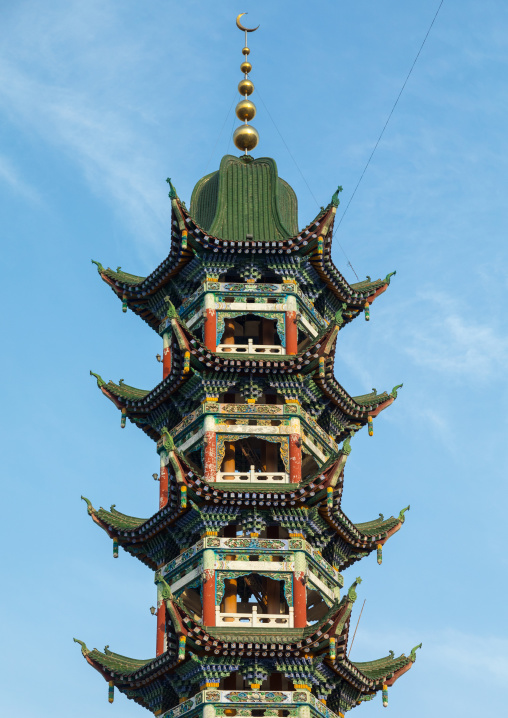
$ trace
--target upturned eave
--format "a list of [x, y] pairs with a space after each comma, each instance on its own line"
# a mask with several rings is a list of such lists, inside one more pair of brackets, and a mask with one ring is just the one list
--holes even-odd
[[[172, 231], [170, 253], [147, 278], [127, 273], [119, 267], [115, 270], [105, 268], [98, 262], [94, 261], [101, 277], [124, 303], [125, 310], [129, 308], [158, 332], [160, 318], [147, 304], [148, 300], [177, 276], [195, 255], [203, 252], [227, 254], [256, 253], [266, 254], [309, 255], [312, 263], [323, 282], [341, 303], [345, 303], [351, 315], [343, 317], [346, 324], [350, 321], [364, 308], [366, 301], [370, 304], [387, 289], [394, 271], [384, 279], [368, 280], [354, 284], [349, 284], [335, 266], [331, 258], [331, 247], [336, 208], [332, 203], [321, 210], [317, 217], [295, 236], [281, 241], [229, 241], [210, 236], [199, 226], [178, 198], [173, 198], [172, 203]], [[324, 244], [324, 249], [320, 250], [319, 238]]]

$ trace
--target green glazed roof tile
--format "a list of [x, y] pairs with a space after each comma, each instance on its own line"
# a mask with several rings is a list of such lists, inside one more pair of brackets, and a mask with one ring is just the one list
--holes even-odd
[[275, 161], [271, 158], [260, 158], [253, 160], [250, 156], [239, 158], [227, 155], [222, 158], [219, 170], [204, 177], [197, 183], [192, 193], [190, 213], [200, 227], [212, 236], [225, 240], [244, 241], [247, 234], [251, 234], [256, 241], [278, 241], [292, 237], [298, 233], [297, 200], [295, 193], [288, 183], [279, 178]]
[[98, 518], [109, 526], [118, 530], [133, 530], [145, 523], [148, 519], [129, 516], [119, 512], [112, 506], [110, 512], [101, 507], [96, 513]]
[[374, 404], [378, 405], [382, 403], [390, 398], [389, 394], [385, 391], [380, 394], [377, 394], [377, 390], [373, 389], [374, 390], [370, 393], [363, 395], [352, 397], [354, 401], [358, 404], [363, 405], [372, 405]]
[[153, 661], [153, 658], [144, 660], [134, 659], [110, 651], [108, 646], [105, 647], [104, 652], [94, 649], [90, 650], [83, 641], [73, 638], [74, 642], [80, 644], [83, 656], [98, 664], [107, 670], [114, 672], [116, 674], [129, 675], [134, 673], [148, 664]]
[[126, 399], [135, 400], [143, 399], [150, 391], [136, 388], [126, 384], [121, 380], [119, 384], [110, 381], [104, 386], [108, 391], [115, 396]]
[[393, 652], [390, 655], [376, 660], [365, 662], [352, 662], [354, 666], [366, 676], [372, 680], [377, 680], [382, 679], [388, 675], [393, 673], [407, 664], [411, 660], [403, 654], [395, 659]]
[[124, 272], [119, 268], [115, 271], [109, 268], [103, 270], [103, 274], [112, 279], [118, 281], [122, 283], [134, 285], [139, 284], [145, 280], [145, 277], [131, 274]]
[[364, 292], [367, 290], [374, 290], [386, 284], [386, 279], [369, 280], [371, 278], [367, 278], [367, 279], [359, 282], [350, 284], [351, 288], [358, 292]]
[[385, 533], [395, 526], [399, 524], [399, 519], [392, 517], [386, 520], [381, 517], [372, 521], [361, 523], [356, 523], [355, 526], [361, 533], [367, 536]]
[[154, 659], [140, 660], [134, 659], [111, 652], [107, 648], [105, 653], [101, 652], [94, 648], [88, 655], [90, 659], [98, 663], [105, 668], [110, 671], [124, 675], [128, 675], [134, 673], [152, 661]]

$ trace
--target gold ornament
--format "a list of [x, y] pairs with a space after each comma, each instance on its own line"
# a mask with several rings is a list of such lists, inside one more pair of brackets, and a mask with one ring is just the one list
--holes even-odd
[[236, 20], [236, 24], [238, 28], [246, 33], [255, 31], [259, 28], [259, 24], [257, 27], [253, 28], [247, 28], [240, 22], [240, 18], [249, 13], [241, 13], [237, 16]]
[[247, 46], [247, 34], [256, 30], [258, 28], [247, 28], [239, 21], [247, 13], [242, 13], [237, 16], [236, 21], [237, 27], [245, 33], [245, 45], [242, 51], [244, 59], [240, 66], [241, 71], [245, 77], [238, 83], [238, 92], [245, 98], [238, 103], [235, 111], [238, 119], [243, 120], [244, 124], [236, 129], [233, 135], [233, 139], [235, 146], [246, 154], [257, 146], [259, 139], [259, 135], [256, 129], [247, 123], [256, 116], [256, 108], [253, 102], [247, 99], [254, 91], [254, 85], [248, 76], [252, 69], [252, 65], [247, 59], [251, 51]]
[[238, 90], [240, 94], [244, 96], [248, 96], [252, 94], [254, 90], [253, 82], [247, 79], [242, 79], [238, 85]]
[[257, 130], [253, 127], [247, 124], [244, 124], [236, 129], [233, 136], [234, 143], [237, 148], [246, 152], [253, 150], [258, 145], [259, 137]]
[[236, 109], [236, 114], [238, 118], [243, 121], [251, 121], [255, 117], [256, 113], [256, 108], [253, 102], [249, 100], [242, 100], [237, 104]]

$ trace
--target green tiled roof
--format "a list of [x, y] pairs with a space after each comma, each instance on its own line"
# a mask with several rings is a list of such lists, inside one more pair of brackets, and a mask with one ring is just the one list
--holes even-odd
[[124, 514], [118, 511], [111, 505], [111, 510], [107, 511], [101, 507], [96, 513], [98, 518], [108, 525], [115, 529], [125, 531], [133, 530], [145, 523], [148, 519], [133, 517]]
[[367, 536], [373, 535], [377, 535], [385, 533], [395, 526], [399, 525], [399, 519], [393, 517], [393, 516], [386, 520], [381, 516], [377, 519], [372, 521], [361, 523], [356, 523], [355, 526], [361, 533]]
[[367, 279], [359, 282], [350, 284], [351, 288], [358, 292], [363, 292], [366, 290], [374, 290], [386, 284], [386, 279], [382, 279], [372, 280], [368, 277]]
[[115, 396], [125, 399], [132, 400], [137, 400], [142, 399], [151, 391], [139, 389], [123, 383], [121, 379], [118, 385], [110, 380], [104, 387]]
[[395, 658], [393, 652], [390, 655], [376, 660], [365, 662], [353, 662], [353, 665], [367, 677], [375, 681], [386, 677], [406, 665], [411, 659], [407, 657], [403, 654], [397, 658]]
[[131, 531], [136, 529], [145, 523], [148, 519], [133, 517], [122, 513], [116, 510], [114, 505], [111, 506], [109, 512], [101, 507], [97, 510], [94, 509], [90, 500], [83, 496], [80, 498], [85, 501], [87, 505], [87, 511], [90, 516], [94, 515], [105, 524], [112, 528], [123, 531]]
[[370, 405], [374, 404], [378, 405], [385, 401], [389, 398], [389, 394], [385, 391], [378, 395], [377, 392], [374, 388], [373, 391], [370, 393], [363, 395], [352, 397], [354, 401], [358, 404], [363, 405]]
[[83, 655], [87, 657], [109, 671], [126, 676], [134, 673], [152, 661], [154, 658], [143, 660], [134, 659], [112, 652], [106, 647], [103, 653], [97, 649], [89, 650], [83, 642], [76, 639], [73, 640], [80, 644]]
[[104, 277], [104, 276], [127, 285], [137, 285], [143, 282], [146, 278], [146, 277], [130, 274], [122, 271], [120, 266], [115, 271], [110, 268], [104, 269], [101, 263], [95, 260], [91, 260], [93, 264], [95, 264], [100, 275]]
[[136, 285], [139, 284], [145, 280], [145, 277], [131, 274], [121, 271], [120, 267], [115, 271], [109, 268], [105, 269], [103, 273], [110, 278], [126, 284]]
[[278, 241], [292, 237], [298, 233], [297, 200], [294, 191], [287, 182], [279, 178], [275, 161], [270, 158], [253, 159], [249, 156], [238, 158], [227, 154], [222, 158], [219, 170], [204, 177], [197, 183], [192, 193], [190, 213], [200, 227], [212, 236], [225, 240], [244, 241], [247, 234], [253, 235], [254, 240]]

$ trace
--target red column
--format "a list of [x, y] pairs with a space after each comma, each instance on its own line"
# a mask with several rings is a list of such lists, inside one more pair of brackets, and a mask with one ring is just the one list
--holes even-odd
[[218, 469], [217, 465], [216, 450], [216, 432], [210, 429], [212, 425], [214, 427], [214, 416], [207, 415], [204, 422], [205, 426], [204, 443], [205, 441], [204, 452], [204, 478], [207, 483], [212, 483], [216, 481], [216, 474]]
[[171, 371], [171, 346], [172, 334], [171, 330], [164, 332], [163, 337], [163, 380], [167, 377]]
[[165, 652], [165, 639], [166, 617], [166, 605], [164, 600], [161, 600], [158, 606], [157, 611], [157, 625], [156, 648], [156, 655], [158, 656]]
[[160, 473], [159, 490], [159, 510], [165, 507], [168, 502], [169, 485], [168, 473], [168, 469], [167, 465], [163, 466], [161, 463]]
[[215, 582], [214, 571], [209, 571], [214, 575], [203, 582], [203, 625], [207, 627], [211, 627], [215, 626]]
[[203, 553], [203, 591], [202, 595], [203, 619], [203, 626], [207, 626], [211, 627], [215, 626], [215, 605], [216, 601], [215, 588], [215, 554], [213, 549], [206, 548]]
[[286, 349], [286, 354], [291, 355], [297, 355], [298, 340], [297, 338], [298, 330], [296, 319], [297, 311], [286, 311], [285, 318]]
[[291, 434], [289, 437], [289, 448], [290, 470], [290, 483], [301, 483], [301, 466], [302, 462], [301, 453], [301, 442], [299, 434]]
[[298, 572], [294, 572], [293, 582], [294, 618], [294, 628], [303, 628], [307, 626], [306, 605], [306, 589], [302, 579], [298, 576]]
[[216, 313], [215, 309], [205, 308], [204, 329], [204, 342], [206, 346], [210, 351], [215, 352], [216, 350], [217, 331], [216, 326]]

